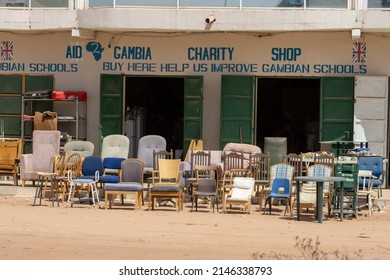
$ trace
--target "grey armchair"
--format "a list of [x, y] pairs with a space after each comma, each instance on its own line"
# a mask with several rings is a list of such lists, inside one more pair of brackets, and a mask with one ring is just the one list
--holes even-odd
[[145, 162], [144, 170], [145, 174], [150, 174], [153, 170], [154, 166], [153, 161], [154, 163], [153, 156], [153, 151], [157, 152], [162, 150], [166, 151], [166, 140], [162, 136], [156, 135], [147, 135], [142, 137], [139, 141], [138, 148], [137, 158]]
[[20, 176], [22, 183], [22, 187], [24, 187], [26, 181], [32, 181], [34, 186], [36, 181], [38, 180], [38, 176], [37, 172], [53, 172], [54, 168], [55, 157], [59, 155], [60, 141], [60, 131], [55, 131], [33, 130], [32, 147], [32, 154], [22, 154], [20, 157]]

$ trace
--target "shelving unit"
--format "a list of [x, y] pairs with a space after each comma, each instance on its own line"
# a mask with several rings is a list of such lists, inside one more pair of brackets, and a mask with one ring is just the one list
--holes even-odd
[[[50, 99], [28, 98], [22, 96], [21, 117], [21, 139], [25, 142], [30, 140], [26, 134], [26, 123], [33, 123], [33, 118], [29, 119], [25, 119], [24, 116], [27, 114], [31, 114], [32, 117], [36, 110], [37, 111], [37, 107], [34, 107], [35, 104], [41, 105], [41, 110], [43, 111], [42, 106], [46, 110], [53, 110], [53, 105], [57, 106], [59, 104], [69, 104], [69, 103], [74, 105], [74, 109], [71, 116], [58, 115], [57, 124], [59, 131], [68, 133], [67, 129], [61, 129], [61, 124], [66, 123], [74, 123], [74, 135], [70, 135], [76, 140], [80, 139], [79, 138], [79, 105], [80, 101], [77, 97], [73, 99]], [[45, 103], [47, 103], [47, 106], [41, 104]]]

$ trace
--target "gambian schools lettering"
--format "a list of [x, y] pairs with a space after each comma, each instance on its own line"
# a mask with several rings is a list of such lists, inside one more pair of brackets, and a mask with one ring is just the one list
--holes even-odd
[[314, 68], [314, 73], [338, 74], [365, 74], [367, 71], [366, 65], [363, 64], [359, 65], [353, 65], [333, 64], [335, 65], [327, 64], [315, 64], [313, 68]]
[[78, 65], [75, 63], [70, 64], [62, 63], [29, 63], [29, 68], [31, 72], [77, 72], [78, 70]]
[[306, 64], [262, 64], [262, 72], [267, 73], [309, 73], [310, 71], [310, 65]]

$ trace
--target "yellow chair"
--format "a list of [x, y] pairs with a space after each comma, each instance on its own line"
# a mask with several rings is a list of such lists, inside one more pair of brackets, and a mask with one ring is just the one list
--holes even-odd
[[154, 170], [152, 173], [152, 185], [149, 189], [148, 193], [149, 201], [149, 211], [150, 209], [154, 210], [154, 200], [157, 198], [167, 198], [169, 199], [176, 198], [177, 210], [178, 212], [183, 210], [183, 195], [182, 189], [179, 184], [180, 166], [180, 159], [158, 159], [158, 170]]
[[0, 175], [9, 175], [13, 176], [14, 186], [17, 186], [18, 182], [18, 170], [19, 158], [21, 153], [22, 147], [22, 143], [21, 139], [16, 141], [0, 141]]

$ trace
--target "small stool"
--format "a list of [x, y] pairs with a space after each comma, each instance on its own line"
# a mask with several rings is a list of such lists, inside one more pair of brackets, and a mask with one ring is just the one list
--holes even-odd
[[53, 208], [54, 206], [54, 196], [56, 196], [58, 207], [59, 205], [58, 192], [58, 188], [56, 179], [57, 173], [45, 172], [37, 172], [38, 176], [38, 183], [35, 194], [33, 206], [37, 205], [36, 204], [36, 200], [39, 196], [40, 202], [39, 200], [39, 205], [41, 205], [41, 203], [43, 195], [43, 190], [45, 187], [45, 183], [50, 180], [51, 189], [50, 192], [50, 196], [52, 203]]

